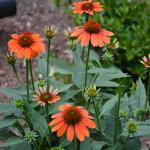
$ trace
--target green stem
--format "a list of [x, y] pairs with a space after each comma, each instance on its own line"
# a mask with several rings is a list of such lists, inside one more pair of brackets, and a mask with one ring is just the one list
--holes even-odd
[[96, 104], [94, 99], [92, 97], [92, 102], [94, 107], [96, 118], [98, 126], [99, 132], [100, 137], [101, 135], [101, 130], [99, 118], [99, 114], [98, 113]]
[[49, 38], [48, 43], [48, 47], [47, 60], [47, 90], [49, 90], [49, 68], [50, 54], [50, 46], [51, 42]]
[[33, 76], [32, 67], [31, 58], [29, 61], [30, 74], [32, 83], [33, 92], [35, 89]]
[[115, 120], [114, 130], [114, 134], [113, 139], [115, 145], [117, 143], [117, 139], [119, 132], [119, 113], [120, 109], [121, 97], [121, 85], [120, 83], [119, 90], [119, 95], [118, 100], [116, 113]]
[[147, 105], [148, 107], [150, 103], [150, 71], [148, 74], [148, 79], [147, 92], [147, 97], [145, 105], [145, 109], [147, 109]]
[[27, 98], [28, 103], [29, 101], [29, 60], [26, 60], [26, 86]]
[[88, 50], [86, 63], [85, 76], [84, 88], [84, 90], [87, 85], [87, 81], [88, 77], [87, 79], [88, 73], [88, 66], [90, 53], [90, 45], [89, 43]]
[[85, 46], [83, 46], [82, 53], [82, 61], [84, 61], [85, 48]]
[[125, 147], [129, 139], [130, 135], [130, 133], [129, 133], [124, 143], [124, 150], [125, 150]]
[[75, 137], [72, 142], [73, 150], [76, 150]]
[[23, 137], [25, 134], [25, 133], [23, 129], [19, 123], [18, 121], [17, 124], [18, 125], [16, 125], [19, 131], [22, 135]]
[[20, 82], [20, 80], [18, 75], [17, 70], [14, 64], [12, 64], [12, 67], [14, 71], [16, 78], [18, 82], [19, 84]]

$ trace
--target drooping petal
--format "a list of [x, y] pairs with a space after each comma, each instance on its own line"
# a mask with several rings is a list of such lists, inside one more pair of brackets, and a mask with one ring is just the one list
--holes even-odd
[[84, 135], [80, 129], [80, 125], [79, 124], [75, 124], [75, 130], [77, 138], [81, 141], [83, 141], [85, 137], [84, 136]]
[[64, 134], [68, 126], [68, 125], [64, 123], [64, 124], [57, 132], [57, 136], [60, 137]]
[[74, 136], [74, 127], [71, 125], [70, 124], [67, 130], [67, 137], [68, 141], [72, 141]]
[[93, 121], [87, 118], [82, 118], [82, 123], [89, 128], [96, 128], [96, 123]]
[[52, 115], [51, 118], [57, 118], [62, 117], [62, 113], [59, 113]]
[[62, 119], [64, 118], [57, 118], [55, 119], [49, 123], [49, 126], [55, 125], [56, 124], [64, 120]]
[[75, 37], [79, 35], [84, 31], [83, 27], [75, 29], [71, 35], [71, 37]]
[[62, 129], [60, 128], [64, 125], [64, 121], [60, 122], [59, 123], [52, 127], [51, 131], [54, 132], [60, 129]]
[[60, 106], [57, 108], [61, 111], [63, 111], [68, 108], [72, 106], [71, 104], [65, 104]]

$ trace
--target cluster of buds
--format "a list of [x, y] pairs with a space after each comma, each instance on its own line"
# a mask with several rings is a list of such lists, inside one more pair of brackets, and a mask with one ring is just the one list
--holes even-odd
[[119, 117], [122, 119], [126, 119], [128, 117], [128, 113], [125, 111], [120, 111], [119, 113]]
[[38, 83], [38, 87], [44, 87], [46, 84], [46, 80], [42, 79], [44, 80], [39, 80]]
[[37, 133], [36, 133], [32, 131], [29, 131], [25, 134], [24, 139], [25, 141], [29, 143], [36, 141], [37, 136], [38, 137]]
[[16, 63], [16, 55], [15, 57], [14, 53], [7, 53], [4, 57], [5, 60], [8, 64], [13, 65]]
[[64, 34], [67, 40], [68, 40], [67, 45], [69, 48], [70, 49], [74, 49], [76, 47], [77, 43], [76, 37], [72, 37], [71, 35], [73, 31], [72, 31], [71, 27], [68, 27], [68, 28], [64, 30]]
[[57, 34], [57, 30], [55, 26], [49, 25], [51, 26], [45, 26], [43, 30], [44, 32], [44, 36], [49, 40], [50, 40]]
[[97, 96], [99, 91], [100, 91], [100, 87], [97, 91], [96, 86], [94, 83], [93, 87], [91, 84], [89, 87], [85, 88], [86, 93], [88, 96], [89, 97], [96, 97]]
[[147, 58], [145, 55], [140, 62], [146, 67], [144, 68], [150, 68], [150, 53]]
[[145, 110], [141, 109], [138, 109], [135, 113], [135, 115], [137, 119], [138, 120], [142, 121], [146, 120], [146, 118], [150, 116], [150, 109]]
[[128, 132], [132, 134], [136, 133], [138, 130], [138, 126], [136, 122], [132, 119], [130, 119], [127, 123], [126, 127], [127, 127]]

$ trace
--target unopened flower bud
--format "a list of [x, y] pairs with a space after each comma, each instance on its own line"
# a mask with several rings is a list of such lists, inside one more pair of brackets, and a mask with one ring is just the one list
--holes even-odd
[[138, 126], [136, 122], [132, 119], [130, 119], [127, 123], [127, 129], [129, 133], [133, 133], [132, 134], [137, 132], [138, 130]]
[[16, 100], [15, 103], [16, 108], [22, 109], [25, 105], [23, 101], [24, 100]]
[[104, 61], [111, 62], [113, 61], [113, 55], [110, 51], [106, 51], [103, 55], [102, 58]]
[[111, 43], [107, 45], [109, 49], [115, 49], [119, 48], [119, 43], [116, 38], [111, 42], [109, 42]]
[[88, 86], [90, 87], [85, 88], [86, 93], [89, 97], [93, 97], [97, 96], [97, 95], [100, 90], [99, 88], [97, 91], [96, 86], [96, 85], [91, 86], [93, 85]]
[[16, 63], [16, 56], [12, 53], [7, 53], [4, 57], [5, 60], [8, 64], [13, 65]]
[[29, 143], [32, 142], [36, 141], [37, 136], [38, 137], [37, 133], [36, 133], [32, 131], [29, 131], [25, 134], [24, 139], [25, 141]]
[[127, 118], [128, 114], [126, 111], [120, 111], [119, 113], [119, 117], [123, 119]]
[[51, 39], [57, 34], [57, 28], [56, 30], [55, 26], [49, 25], [51, 26], [45, 26], [43, 30], [44, 30], [44, 34], [46, 38], [50, 40]]
[[73, 32], [71, 28], [72, 27], [68, 27], [68, 28], [64, 30], [64, 34], [66, 38], [70, 40], [75, 39], [77, 39], [75, 37], [71, 37], [72, 32]]
[[46, 83], [46, 80], [40, 80], [38, 83], [38, 87], [44, 87]]

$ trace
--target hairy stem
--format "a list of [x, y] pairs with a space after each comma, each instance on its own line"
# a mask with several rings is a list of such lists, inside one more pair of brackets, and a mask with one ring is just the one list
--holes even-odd
[[20, 81], [17, 70], [14, 64], [12, 64], [12, 67], [15, 74], [17, 80], [20, 85]]
[[32, 83], [33, 92], [35, 89], [34, 81], [33, 76], [32, 67], [31, 58], [29, 61], [30, 74]]
[[26, 86], [27, 98], [28, 103], [29, 101], [29, 60], [26, 60]]
[[48, 46], [47, 59], [47, 90], [49, 90], [49, 68], [50, 54], [50, 46], [51, 42], [52, 41], [48, 40]]

